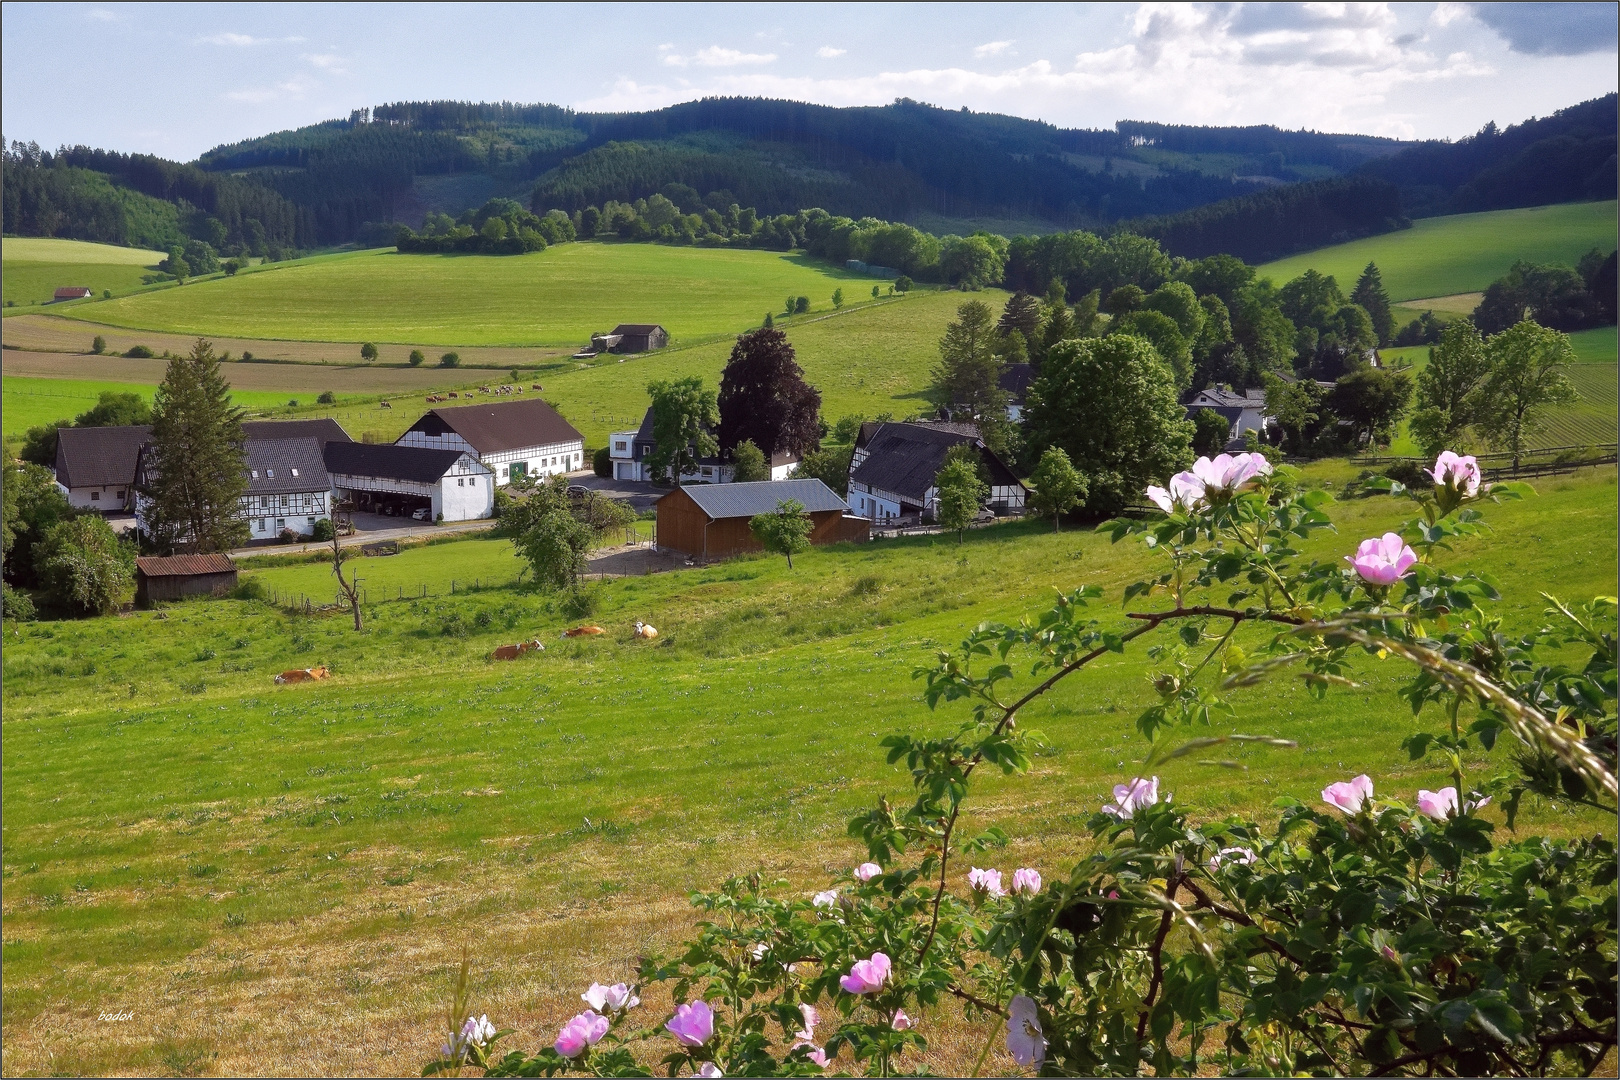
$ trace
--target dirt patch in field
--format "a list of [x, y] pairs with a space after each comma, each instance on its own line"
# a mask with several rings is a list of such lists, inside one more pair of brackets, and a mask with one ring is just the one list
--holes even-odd
[[[160, 352], [189, 353], [195, 336], [130, 329], [48, 315], [33, 314], [8, 317], [0, 325], [0, 335], [8, 351], [19, 350], [90, 355], [91, 340], [99, 334], [106, 339], [108, 352], [122, 353], [139, 344]], [[246, 351], [257, 357], [302, 364], [350, 365], [359, 363], [359, 343], [212, 338], [216, 351], [239, 355]], [[567, 357], [572, 350], [559, 348], [457, 347], [463, 367], [509, 367], [545, 364]], [[384, 371], [388, 365], [406, 365], [412, 348], [420, 348], [431, 366], [446, 350], [444, 346], [415, 346], [408, 344], [378, 344], [379, 359], [358, 369]], [[430, 379], [432, 370], [405, 368], [400, 373]], [[426, 386], [430, 382], [414, 382], [400, 386]]]

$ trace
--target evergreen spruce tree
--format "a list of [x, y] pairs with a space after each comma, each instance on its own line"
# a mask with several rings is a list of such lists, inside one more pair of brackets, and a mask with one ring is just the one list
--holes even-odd
[[239, 503], [247, 485], [242, 411], [231, 404], [229, 387], [210, 342], [198, 338], [189, 356], [171, 359], [154, 401], [152, 427], [152, 455], [146, 495], [152, 500], [147, 519], [155, 542], [166, 548], [182, 541], [198, 552], [221, 552], [246, 541], [249, 529]]
[[1371, 318], [1379, 346], [1386, 347], [1391, 344], [1395, 331], [1395, 321], [1388, 296], [1382, 284], [1381, 275], [1375, 263], [1369, 262], [1359, 278], [1350, 298], [1350, 302], [1361, 306]]

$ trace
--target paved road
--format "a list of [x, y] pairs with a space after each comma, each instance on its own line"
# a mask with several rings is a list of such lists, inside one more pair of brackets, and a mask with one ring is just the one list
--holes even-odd
[[671, 489], [646, 483], [600, 477], [589, 471], [570, 474], [569, 483], [596, 491], [609, 498], [627, 501], [633, 510], [638, 512], [651, 509], [658, 500]]

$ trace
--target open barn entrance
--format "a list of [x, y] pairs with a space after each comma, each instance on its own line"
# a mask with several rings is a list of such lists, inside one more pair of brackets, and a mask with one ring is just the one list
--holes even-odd
[[430, 498], [416, 494], [381, 491], [347, 491], [341, 493], [345, 499], [352, 502], [356, 511], [388, 517], [422, 520], [432, 520], [432, 503]]

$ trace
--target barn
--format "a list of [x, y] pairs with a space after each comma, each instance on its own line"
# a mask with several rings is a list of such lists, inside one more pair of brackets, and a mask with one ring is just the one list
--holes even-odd
[[209, 554], [166, 557], [137, 557], [136, 562], [136, 603], [147, 607], [156, 602], [176, 600], [189, 596], [224, 596], [237, 586], [238, 573], [235, 564], [224, 554]]
[[528, 475], [543, 478], [585, 468], [583, 436], [545, 401], [537, 399], [436, 408], [426, 413], [396, 441], [396, 445], [467, 452], [492, 471], [497, 486], [506, 486], [514, 476]]
[[620, 324], [608, 333], [593, 335], [591, 349], [600, 352], [625, 353], [639, 353], [664, 348], [668, 343], [668, 333], [662, 326], [657, 324]]
[[679, 487], [658, 500], [656, 542], [660, 550], [680, 551], [694, 558], [707, 561], [764, 549], [750, 531], [750, 520], [757, 515], [775, 511], [780, 501], [797, 500], [815, 523], [809, 538], [812, 545], [866, 541], [870, 534], [870, 520], [851, 516], [847, 504], [817, 478]]
[[491, 517], [495, 487], [493, 471], [467, 451], [386, 444], [330, 443], [326, 446], [324, 459], [336, 496], [365, 511], [396, 510], [402, 516], [424, 508], [432, 521], [457, 522]]
[[73, 287], [59, 287], [54, 290], [54, 301], [58, 302], [93, 297], [93, 291], [88, 287], [77, 286]]

